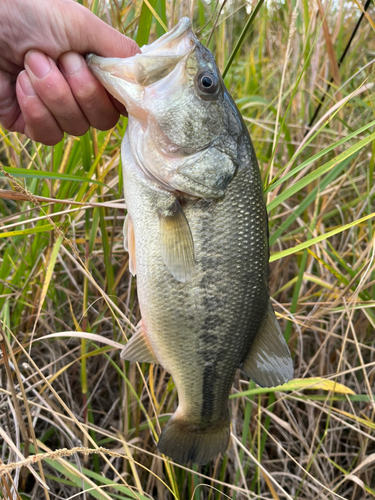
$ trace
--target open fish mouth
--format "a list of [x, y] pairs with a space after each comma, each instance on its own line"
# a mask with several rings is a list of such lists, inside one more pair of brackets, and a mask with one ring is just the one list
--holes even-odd
[[185, 17], [170, 31], [154, 42], [141, 48], [141, 53], [129, 58], [104, 58], [90, 53], [86, 58], [90, 69], [107, 90], [126, 106], [129, 112], [141, 119], [139, 108], [142, 102], [144, 91], [143, 87], [147, 87], [161, 80], [171, 73], [181, 61], [185, 60], [195, 48], [198, 41], [194, 33], [189, 19]]
[[[173, 29], [151, 44], [141, 48], [141, 52], [129, 58], [104, 58], [92, 54], [86, 57], [92, 72], [109, 92], [125, 105], [131, 119], [129, 123], [130, 148], [138, 166], [148, 178], [171, 192], [176, 191], [191, 196], [209, 199], [221, 197], [236, 170], [236, 162], [231, 154], [221, 151], [220, 131], [224, 132], [226, 142], [230, 141], [225, 128], [226, 114], [223, 103], [224, 86], [212, 55], [198, 40], [194, 33], [189, 19], [184, 17]], [[201, 124], [197, 115], [206, 117]], [[238, 145], [234, 138], [233, 152]], [[218, 164], [222, 174], [217, 174]]]

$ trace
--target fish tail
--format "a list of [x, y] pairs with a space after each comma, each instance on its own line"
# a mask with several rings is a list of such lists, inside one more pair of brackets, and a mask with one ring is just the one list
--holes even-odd
[[202, 425], [192, 423], [177, 417], [173, 416], [163, 430], [158, 443], [158, 448], [160, 452], [171, 458], [175, 461], [181, 464], [191, 462], [198, 464], [203, 465], [215, 457], [220, 453], [224, 453], [228, 445], [230, 434], [230, 419], [215, 423]]

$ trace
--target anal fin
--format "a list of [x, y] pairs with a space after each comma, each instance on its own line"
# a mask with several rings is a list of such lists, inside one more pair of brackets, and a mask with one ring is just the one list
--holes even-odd
[[144, 329], [142, 320], [141, 319], [137, 326], [136, 331], [131, 338], [124, 348], [121, 353], [121, 358], [129, 361], [138, 362], [155, 363], [159, 363], [149, 343]]
[[124, 236], [124, 246], [125, 250], [129, 252], [129, 270], [133, 277], [136, 273], [136, 263], [135, 248], [135, 244], [134, 229], [132, 220], [129, 212], [126, 216], [123, 230]]
[[293, 378], [294, 369], [292, 360], [289, 349], [285, 340], [279, 324], [276, 317], [270, 301], [268, 310], [265, 318], [250, 349], [249, 353], [240, 369], [259, 385], [263, 387], [272, 387], [286, 383]]
[[182, 282], [186, 282], [192, 275], [195, 267], [194, 248], [193, 238], [191, 232], [189, 224], [178, 200], [177, 199], [167, 211], [159, 212], [161, 249], [163, 260], [168, 269], [177, 281]]

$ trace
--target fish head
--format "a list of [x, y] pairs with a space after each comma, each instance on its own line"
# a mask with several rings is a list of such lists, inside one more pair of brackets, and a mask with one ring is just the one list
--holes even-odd
[[235, 106], [227, 91], [212, 54], [195, 36], [189, 18], [182, 18], [174, 28], [150, 45], [141, 48], [141, 53], [126, 59], [104, 58], [91, 54], [87, 58], [90, 69], [110, 93], [126, 106], [128, 112], [130, 127], [136, 129], [138, 137], [134, 142], [131, 137], [132, 152], [136, 161], [149, 176], [167, 189], [205, 198], [217, 198], [223, 195], [237, 168], [237, 146], [243, 130], [243, 123]]

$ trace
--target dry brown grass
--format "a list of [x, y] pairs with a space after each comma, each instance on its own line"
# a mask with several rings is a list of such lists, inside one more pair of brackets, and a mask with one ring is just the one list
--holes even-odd
[[[124, 122], [108, 134], [91, 131], [82, 139], [67, 138], [53, 150], [0, 130], [0, 160], [5, 168], [30, 168], [33, 178], [16, 180], [28, 190], [21, 198], [0, 200], [1, 214], [0, 309], [1, 331], [0, 388], [0, 482], [3, 498], [93, 498], [266, 499], [369, 499], [375, 496], [374, 387], [375, 366], [374, 181], [374, 125], [367, 127], [374, 119], [375, 6], [371, 5], [346, 56], [335, 79], [312, 130], [306, 127], [332, 74], [333, 56], [338, 60], [361, 12], [356, 4], [344, 1], [319, 5], [306, 1], [264, 4], [225, 80], [248, 123], [264, 178], [270, 212], [272, 264], [271, 293], [293, 355], [296, 378], [305, 379], [304, 384], [273, 391], [262, 390], [238, 375], [233, 388], [231, 403], [233, 436], [228, 453], [205, 467], [181, 467], [156, 454], [155, 443], [161, 427], [176, 407], [177, 395], [172, 380], [160, 366], [129, 365], [121, 360], [117, 343], [123, 343], [139, 319], [135, 283], [128, 271], [128, 258], [122, 247], [123, 219], [119, 151]], [[240, 1], [227, 2], [218, 18], [213, 4], [166, 3], [168, 26], [193, 7], [196, 28], [209, 19], [219, 20], [209, 43], [223, 69], [245, 22], [246, 10]], [[101, 2], [99, 14], [108, 22], [136, 37], [141, 3]], [[105, 187], [48, 177], [50, 171], [103, 180]], [[16, 191], [15, 178], [2, 178], [2, 189]], [[67, 331], [95, 333], [99, 338], [81, 334], [62, 336]], [[200, 34], [207, 41], [213, 21]], [[334, 145], [325, 155], [314, 159], [313, 155]], [[50, 202], [36, 196], [68, 201]], [[161, 0], [155, 6], [162, 17]], [[323, 9], [327, 30], [322, 28]], [[280, 187], [273, 182], [283, 177]], [[157, 36], [154, 24], [150, 36]]]

